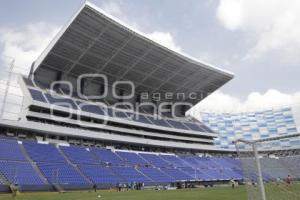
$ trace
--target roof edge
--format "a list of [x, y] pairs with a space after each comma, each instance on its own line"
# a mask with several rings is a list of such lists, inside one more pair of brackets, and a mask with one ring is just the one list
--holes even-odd
[[81, 11], [85, 8], [86, 4], [87, 3], [85, 3], [80, 6], [80, 7], [75, 13], [67, 22], [66, 24], [62, 26], [58, 32], [50, 42], [47, 46], [37, 58], [33, 63], [33, 73], [34, 73], [39, 65], [40, 65], [47, 55], [51, 50], [57, 42], [62, 35], [64, 34], [67, 29], [75, 19]]
[[226, 75], [227, 75], [232, 78], [234, 77], [234, 73], [224, 69], [222, 69], [211, 64], [191, 56], [184, 52], [178, 52], [163, 45], [155, 41], [150, 38], [144, 33], [131, 26], [105, 11], [96, 5], [88, 1], [87, 0], [84, 4], [86, 7], [86, 5], [89, 6], [105, 16], [111, 19], [120, 25], [125, 27], [131, 31], [136, 33], [158, 46], [163, 48], [176, 54], [181, 57], [189, 59], [189, 61], [194, 62], [194, 63], [202, 66], [203, 67], [217, 71]]
[[179, 52], [175, 51], [156, 42], [151, 39], [144, 33], [136, 29], [108, 13], [94, 4], [90, 2], [86, 1], [81, 6], [76, 12], [60, 30], [57, 34], [34, 62], [33, 71], [35, 71], [39, 65], [40, 65], [47, 55], [51, 50], [59, 39], [64, 33], [70, 25], [75, 19], [82, 10], [87, 6], [95, 10], [101, 14], [112, 20], [113, 22], [118, 24], [126, 28], [136, 34], [143, 37], [145, 39], [146, 39], [155, 45], [163, 48], [185, 59], [188, 59], [189, 61], [208, 69], [221, 73], [227, 76], [231, 79], [235, 76], [232, 72], [225, 70], [203, 61], [189, 55], [183, 52]]

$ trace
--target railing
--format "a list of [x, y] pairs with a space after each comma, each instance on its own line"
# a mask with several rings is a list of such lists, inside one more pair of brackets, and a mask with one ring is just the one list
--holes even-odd
[[1, 119], [10, 120], [19, 120], [22, 109], [23, 104], [23, 100], [24, 100], [22, 91], [18, 83], [18, 78], [20, 74], [26, 75], [27, 73], [27, 69], [23, 67], [16, 66], [14, 60], [12, 59], [9, 65], [9, 67], [4, 66], [4, 71], [3, 69], [0, 73], [0, 117]]

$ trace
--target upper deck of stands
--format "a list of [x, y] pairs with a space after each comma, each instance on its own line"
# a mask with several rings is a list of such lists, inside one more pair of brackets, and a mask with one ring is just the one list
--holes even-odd
[[205, 133], [214, 133], [213, 131], [203, 124], [199, 122], [194, 122], [183, 120], [177, 120], [168, 118], [156, 117], [149, 115], [138, 113], [128, 110], [122, 110], [109, 107], [103, 104], [99, 104], [91, 102], [80, 100], [76, 100], [69, 97], [51, 94], [37, 89], [29, 88], [30, 95], [33, 100], [36, 101], [56, 106], [60, 106], [73, 109], [74, 110], [78, 110], [94, 114], [101, 116], [107, 116], [113, 118], [119, 118], [124, 119], [130, 121], [138, 122], [147, 125], [149, 124], [158, 126], [163, 127], [186, 130], [195, 131]]

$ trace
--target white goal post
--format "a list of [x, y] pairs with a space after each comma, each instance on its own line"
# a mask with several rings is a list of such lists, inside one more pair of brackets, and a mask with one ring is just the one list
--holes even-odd
[[285, 148], [283, 149], [279, 147], [270, 149], [270, 144], [275, 145], [282, 141], [293, 139], [294, 140], [300, 140], [300, 133], [292, 134], [281, 136], [255, 140], [250, 141], [250, 140], [239, 139], [234, 142], [235, 144], [242, 171], [244, 183], [247, 190], [248, 200], [280, 200], [284, 199], [288, 200], [293, 199], [300, 199], [300, 184], [297, 182], [300, 181], [300, 148]]

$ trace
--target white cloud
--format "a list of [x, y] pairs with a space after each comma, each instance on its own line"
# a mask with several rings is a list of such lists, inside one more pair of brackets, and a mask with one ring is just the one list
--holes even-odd
[[219, 5], [217, 13], [217, 17], [219, 18], [226, 28], [230, 29], [231, 30], [235, 30], [240, 27], [241, 23], [242, 23], [243, 13], [243, 8], [242, 1], [238, 0], [221, 0]]
[[300, 0], [290, 0], [288, 1], [280, 0], [221, 0], [220, 1], [217, 11], [217, 17], [226, 28], [233, 31], [243, 31], [249, 33], [254, 34], [255, 38], [255, 44], [249, 51], [245, 58], [256, 58], [261, 56], [271, 50], [284, 50], [289, 52], [287, 53], [300, 50], [300, 11]]
[[101, 5], [100, 3], [100, 8], [110, 15], [117, 18], [115, 19], [118, 20], [120, 19], [120, 22], [124, 23], [127, 25], [128, 25], [137, 30], [140, 28], [136, 22], [132, 20], [130, 20], [126, 14], [122, 11], [121, 4], [120, 2], [110, 1], [104, 1]]
[[118, 17], [123, 15], [123, 12], [122, 12], [120, 7], [119, 4], [115, 3], [117, 2], [110, 1], [106, 1], [102, 4], [101, 5], [101, 9], [102, 9], [108, 13], [114, 16], [117, 16]]
[[[20, 72], [27, 71], [30, 69], [32, 63], [46, 47], [54, 36], [58, 31], [59, 29], [57, 26], [51, 25], [42, 22], [34, 23], [26, 25], [25, 27], [20, 29], [14, 28], [0, 28], [0, 43], [3, 47], [1, 54], [1, 60], [4, 61], [4, 65], [8, 66], [9, 62], [13, 59], [15, 59], [16, 70]], [[17, 68], [19, 68], [25, 69], [23, 70]]]
[[[0, 53], [0, 58], [2, 66], [0, 66], [1, 72], [0, 86], [4, 91], [6, 88], [6, 84], [8, 75], [5, 70], [6, 70], [13, 58], [15, 60], [14, 65], [14, 72], [21, 73], [25, 75], [28, 74], [30, 68], [32, 63], [46, 47], [59, 29], [57, 26], [51, 25], [44, 23], [32, 23], [34, 24], [29, 24], [24, 27], [20, 29], [14, 28], [0, 28], [0, 43], [2, 51]], [[2, 117], [3, 119], [16, 120], [19, 118], [19, 113], [21, 109], [21, 105], [23, 96], [22, 92], [17, 83], [17, 77], [14, 73], [11, 78], [10, 86], [8, 89], [8, 95], [6, 101], [5, 109]], [[3, 92], [0, 93], [0, 105], [4, 104], [3, 103]]]
[[276, 107], [300, 104], [300, 92], [292, 94], [288, 94], [272, 89], [271, 89], [263, 94], [256, 92], [250, 93], [245, 101], [242, 101], [239, 99], [230, 95], [222, 93], [223, 92], [218, 91], [212, 94], [194, 107], [192, 111], [192, 115], [197, 116], [200, 111], [209, 112], [225, 113], [227, 112], [234, 113], [239, 112], [256, 111], [263, 110], [271, 108], [276, 108]]
[[[154, 31], [150, 33], [144, 33], [147, 37], [156, 42], [168, 48], [178, 52], [181, 52], [181, 47], [178, 45], [176, 43], [173, 36], [170, 32], [156, 31]], [[141, 28], [135, 21], [131, 20], [130, 21], [126, 15], [125, 15], [120, 6], [120, 3], [118, 3], [111, 1], [107, 1], [109, 2], [105, 2], [99, 7], [111, 15], [116, 17], [132, 27], [137, 30], [140, 30]]]
[[167, 32], [162, 32], [156, 31], [147, 34], [145, 35], [154, 41], [168, 48], [178, 52], [181, 52], [181, 47], [175, 43], [175, 41], [171, 33]]

